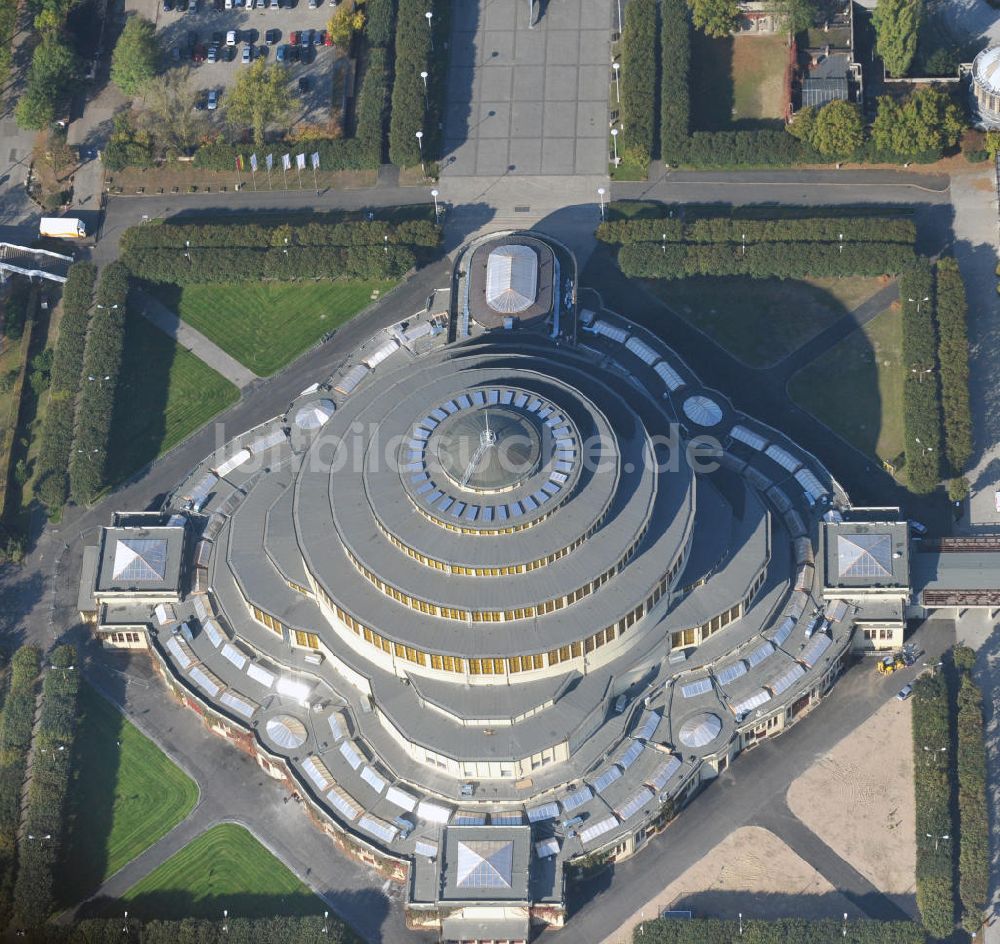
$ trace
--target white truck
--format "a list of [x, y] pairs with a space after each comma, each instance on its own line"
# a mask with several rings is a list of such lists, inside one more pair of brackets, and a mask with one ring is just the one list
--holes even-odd
[[85, 238], [87, 234], [84, 222], [77, 218], [48, 218], [44, 217], [40, 219], [39, 230], [40, 235], [45, 237], [78, 239]]

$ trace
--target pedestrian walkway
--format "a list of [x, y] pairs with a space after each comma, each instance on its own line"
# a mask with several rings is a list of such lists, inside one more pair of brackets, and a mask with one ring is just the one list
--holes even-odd
[[181, 320], [179, 316], [150, 295], [140, 292], [136, 294], [141, 304], [141, 312], [149, 321], [235, 385], [241, 390], [257, 379], [257, 375], [236, 360], [200, 332]]

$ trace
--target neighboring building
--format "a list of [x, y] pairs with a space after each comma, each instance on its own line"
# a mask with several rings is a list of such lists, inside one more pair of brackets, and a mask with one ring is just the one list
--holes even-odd
[[987, 128], [1000, 128], [1000, 46], [992, 46], [980, 52], [973, 62], [971, 73], [972, 79], [972, 91], [978, 112], [980, 125]]
[[[908, 525], [889, 512], [857, 510], [815, 458], [775, 430], [745, 416], [699, 380], [659, 338], [612, 312], [576, 311], [575, 261], [559, 243], [517, 233], [488, 236], [459, 253], [450, 318], [411, 318], [369, 340], [334, 377], [309, 385], [284, 414], [221, 447], [176, 487], [156, 522], [119, 516], [86, 558], [82, 605], [103, 637], [140, 631], [166, 684], [216, 731], [248, 751], [267, 774], [297, 785], [318, 825], [343, 849], [407, 887], [407, 921], [448, 941], [525, 941], [535, 927], [564, 923], [566, 865], [632, 855], [739, 754], [804, 717], [830, 689], [850, 651], [901, 643], [908, 589]], [[716, 439], [703, 470], [687, 460], [687, 448], [698, 435]]]

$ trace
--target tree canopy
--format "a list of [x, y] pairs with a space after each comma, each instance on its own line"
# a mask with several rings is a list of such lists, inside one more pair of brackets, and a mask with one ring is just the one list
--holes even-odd
[[137, 16], [132, 16], [128, 18], [114, 49], [111, 62], [111, 79], [125, 95], [133, 96], [140, 92], [156, 74], [159, 55], [159, 46], [155, 36], [155, 25], [147, 19]]
[[858, 107], [846, 101], [839, 100], [831, 102], [817, 110], [811, 106], [801, 109], [787, 129], [791, 134], [808, 144], [825, 157], [846, 159], [851, 156], [862, 146], [864, 139], [863, 124]]
[[35, 48], [25, 90], [20, 97], [16, 109], [16, 119], [19, 127], [40, 130], [51, 124], [56, 117], [56, 109], [63, 98], [76, 70], [76, 57], [70, 47], [57, 34], [50, 34]]
[[723, 37], [729, 35], [735, 28], [738, 22], [740, 13], [738, 0], [687, 0], [692, 10], [694, 24], [701, 29], [708, 35], [714, 37]]
[[888, 72], [893, 76], [902, 77], [907, 74], [917, 49], [919, 29], [923, 18], [923, 0], [880, 0], [872, 16], [876, 32], [876, 46]]
[[807, 30], [813, 25], [816, 18], [817, 10], [816, 0], [776, 0], [775, 8], [784, 29], [795, 34]]
[[957, 143], [964, 128], [962, 111], [946, 92], [936, 86], [924, 86], [912, 92], [902, 104], [887, 96], [881, 96], [878, 101], [877, 113], [872, 129], [872, 138], [878, 150], [908, 157], [935, 155]]
[[229, 88], [224, 103], [225, 114], [229, 123], [238, 128], [251, 127], [255, 146], [262, 146], [267, 126], [283, 119], [289, 115], [298, 102], [290, 87], [287, 70], [277, 63], [269, 67], [264, 59], [259, 58], [247, 69], [239, 73], [236, 82]]
[[146, 90], [145, 107], [140, 116], [141, 127], [148, 133], [160, 152], [174, 151], [188, 153], [198, 142], [207, 127], [206, 115], [196, 108], [201, 93], [189, 79], [189, 70], [171, 69]]

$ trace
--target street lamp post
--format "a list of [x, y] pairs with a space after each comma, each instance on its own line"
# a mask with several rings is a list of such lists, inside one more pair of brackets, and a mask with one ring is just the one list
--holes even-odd
[[228, 933], [228, 909], [223, 909], [223, 921], [222, 930], [224, 933]]
[[842, 936], [845, 937], [847, 936], [847, 926], [848, 914], [843, 912]]
[[612, 66], [614, 73], [616, 88], [616, 100], [619, 105], [620, 103], [620, 63], [615, 61]]
[[915, 368], [911, 368], [911, 372], [918, 375], [918, 380], [922, 383], [924, 375], [929, 374], [933, 372], [933, 368], [927, 368], [923, 369]]
[[324, 910], [324, 924], [322, 930], [322, 934], [329, 934], [328, 925], [328, 920], [329, 912]]
[[738, 913], [739, 929], [739, 935], [741, 936], [743, 935], [742, 912]]
[[623, 29], [622, 8], [621, 4], [621, 0], [617, 0], [618, 24], [618, 31], [620, 37], [622, 35]]
[[528, 25], [529, 29], [533, 29], [533, 10], [534, 0], [528, 0]]
[[429, 107], [428, 106], [428, 84], [427, 84], [429, 73], [425, 70], [420, 72], [420, 76], [423, 82], [425, 94], [425, 108]]
[[662, 251], [665, 256], [667, 234], [662, 232]]
[[432, 21], [433, 13], [430, 11], [428, 11], [424, 14], [427, 21], [430, 34], [430, 46], [432, 52], [434, 48], [433, 39], [433, 34]]
[[917, 305], [917, 313], [921, 312], [920, 311], [921, 303], [929, 301], [929, 297], [927, 296], [920, 299], [915, 299], [911, 297], [908, 297], [908, 301]]
[[426, 174], [424, 162], [422, 154], [422, 139], [424, 134], [422, 130], [415, 131], [415, 136], [418, 142], [418, 146], [420, 154], [420, 158], [422, 173]]
[[951, 839], [950, 834], [933, 835], [929, 833], [925, 833], [925, 836], [929, 839], [933, 839], [935, 852], [937, 852], [939, 848], [939, 842]]
[[384, 235], [384, 252], [387, 256], [388, 254], [388, 235]]
[[843, 233], [839, 233], [839, 250], [842, 255], [843, 249], [843, 243], [844, 235]]
[[741, 233], [742, 252], [742, 256], [745, 257], [746, 241], [746, 237], [745, 233]]
[[606, 192], [605, 187], [599, 187], [597, 190], [599, 196], [600, 206], [600, 210], [601, 220], [603, 221], [605, 217], [604, 200], [604, 196]]
[[435, 218], [436, 224], [439, 220], [439, 210], [438, 199], [439, 191], [436, 189], [432, 189], [431, 194], [434, 200]]
[[614, 165], [617, 167], [619, 163], [617, 148], [617, 137], [619, 133], [619, 129], [614, 128], [610, 131], [613, 139], [614, 155]]

